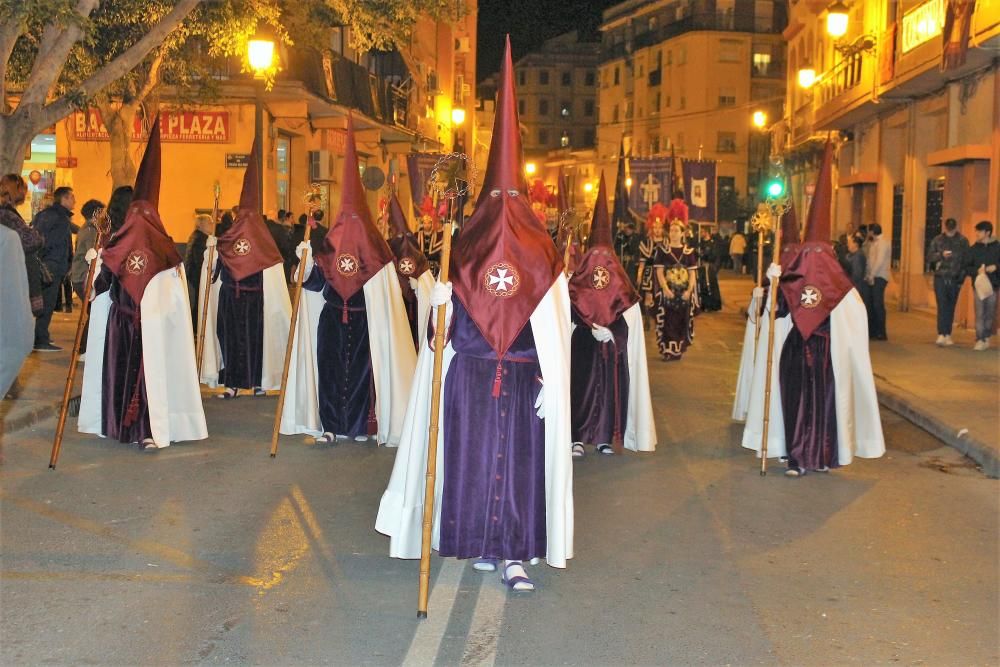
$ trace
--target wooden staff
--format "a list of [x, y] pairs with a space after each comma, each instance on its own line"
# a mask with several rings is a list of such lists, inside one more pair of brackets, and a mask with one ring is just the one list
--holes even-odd
[[[775, 321], [777, 306], [777, 299], [779, 280], [771, 279], [769, 289], [769, 318], [768, 347], [766, 367], [762, 437], [760, 476], [766, 475], [767, 469], [767, 456], [771, 392], [775, 329]], [[779, 223], [780, 216], [772, 212], [771, 216], [775, 238], [772, 263], [780, 263], [781, 244], [782, 240], [781, 227]]]
[[[290, 364], [297, 327], [305, 268], [308, 261], [310, 248], [306, 247], [303, 251], [296, 273], [296, 281], [293, 296], [289, 333], [288, 335], [276, 414], [273, 427], [270, 451], [270, 457], [275, 459], [277, 452], [281, 419], [285, 401]], [[316, 203], [316, 199], [308, 199], [310, 210], [309, 214], [310, 218], [305, 227], [303, 243], [309, 243], [313, 221], [312, 217]]]
[[[763, 287], [763, 277], [764, 273], [763, 262], [763, 249], [765, 237], [764, 229], [758, 230], [756, 287]], [[760, 334], [761, 326], [760, 316], [761, 314], [760, 304], [752, 302], [754, 307], [755, 328], [754, 345], [754, 358], [756, 358], [757, 346]]]
[[[426, 618], [428, 605], [432, 529], [434, 509], [437, 448], [438, 443], [439, 415], [442, 384], [441, 380], [445, 339], [447, 303], [438, 307], [434, 340], [434, 361], [431, 392], [430, 424], [428, 434], [428, 445], [420, 569], [419, 574], [418, 605], [417, 618]], [[454, 209], [454, 200], [449, 200], [449, 215], [444, 227], [444, 231], [439, 282], [448, 283]]]
[[[88, 273], [83, 287], [82, 300], [82, 306], [75, 335], [66, 382], [50, 458], [49, 469], [55, 469], [58, 461], [67, 417], [70, 398], [75, 379], [77, 362], [79, 357], [79, 349], [84, 331], [89, 319], [89, 301], [97, 263], [96, 259], [89, 263]], [[95, 223], [98, 232], [94, 248], [98, 252], [103, 246], [106, 234], [111, 229], [107, 209], [104, 209]], [[104, 354], [102, 349], [99, 353]]]
[[[206, 283], [203, 299], [196, 350], [198, 383], [200, 383], [203, 365], [208, 310], [211, 291], [215, 246], [209, 246], [205, 265]], [[217, 181], [214, 186], [213, 224], [211, 236], [215, 236], [217, 229], [220, 196], [221, 190], [220, 185]]]

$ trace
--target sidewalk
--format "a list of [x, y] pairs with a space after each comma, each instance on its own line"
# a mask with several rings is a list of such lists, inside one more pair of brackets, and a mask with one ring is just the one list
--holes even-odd
[[[888, 304], [887, 326], [889, 342], [870, 342], [870, 350], [880, 404], [905, 418], [976, 461], [989, 477], [1000, 477], [1000, 357], [996, 344], [984, 353], [971, 350], [975, 340], [974, 331], [956, 328], [953, 333], [955, 345], [949, 348], [936, 347], [936, 320], [933, 314], [921, 312], [902, 313], [894, 310], [894, 304]], [[726, 311], [737, 312], [746, 305], [752, 285], [750, 277], [737, 278], [725, 270], [719, 280]]]

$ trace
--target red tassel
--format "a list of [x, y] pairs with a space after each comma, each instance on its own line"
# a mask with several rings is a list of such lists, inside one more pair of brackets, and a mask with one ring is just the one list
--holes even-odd
[[500, 393], [502, 378], [502, 367], [501, 362], [498, 361], [492, 391], [492, 397], [495, 399], [500, 397]]

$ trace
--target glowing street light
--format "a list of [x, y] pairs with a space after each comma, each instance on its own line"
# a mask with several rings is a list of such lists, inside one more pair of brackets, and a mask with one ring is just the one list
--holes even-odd
[[805, 67], [798, 70], [797, 80], [800, 87], [804, 89], [808, 89], [812, 87], [816, 81], [816, 70], [810, 67]]
[[274, 58], [274, 41], [259, 34], [249, 40], [247, 44], [247, 55], [249, 64], [256, 77], [262, 77], [266, 71], [272, 67]]
[[593, 184], [590, 182], [586, 182], [583, 186], [584, 191], [589, 194], [593, 191]]
[[633, 180], [631, 177], [627, 177], [625, 181], [626, 186], [627, 190], [631, 188], [633, 184]]
[[257, 148], [255, 155], [258, 167], [257, 176], [258, 201], [262, 211], [264, 206], [263, 191], [263, 178], [264, 174], [263, 161], [263, 98], [266, 72], [273, 67], [275, 43], [264, 29], [258, 31], [256, 35], [247, 41], [247, 60], [254, 73], [255, 80], [255, 106], [254, 129], [255, 144]]
[[846, 34], [848, 28], [849, 18], [848, 8], [842, 1], [838, 0], [828, 8], [826, 27], [828, 35], [836, 39], [842, 37]]
[[767, 124], [767, 115], [765, 111], [757, 110], [752, 115], [752, 121], [753, 125], [759, 129], [764, 129]]
[[537, 167], [536, 163], [532, 162], [528, 162], [525, 166], [525, 171], [528, 176], [534, 175], [537, 171]]
[[466, 117], [466, 113], [464, 108], [458, 107], [454, 107], [451, 112], [451, 119], [454, 126], [458, 126], [462, 125], [465, 121]]

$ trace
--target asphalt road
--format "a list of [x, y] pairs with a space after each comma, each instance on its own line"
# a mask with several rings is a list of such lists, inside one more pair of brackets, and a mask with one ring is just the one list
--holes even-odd
[[575, 465], [576, 555], [568, 569], [530, 568], [540, 590], [529, 596], [508, 595], [494, 575], [483, 575], [456, 561], [433, 560], [430, 619], [415, 619], [418, 562], [387, 558], [387, 539], [373, 531], [374, 515], [392, 465], [393, 450], [364, 445], [317, 446], [285, 437], [276, 461], [266, 455], [275, 398], [206, 401], [212, 439], [149, 453], [75, 434], [66, 439], [58, 471], [46, 470], [53, 423], [42, 424], [7, 446], [0, 495], [0, 661], [5, 665], [36, 664], [454, 664], [607, 665], [630, 664], [998, 664], [998, 482], [983, 477], [967, 459], [890, 413], [882, 413], [890, 451], [885, 458], [795, 480], [775, 474], [760, 478], [754, 457], [738, 447], [740, 429], [728, 420], [743, 323], [729, 311], [698, 318], [696, 343], [681, 363], [650, 362], [661, 447], [655, 454], [599, 458], [591, 453]]

